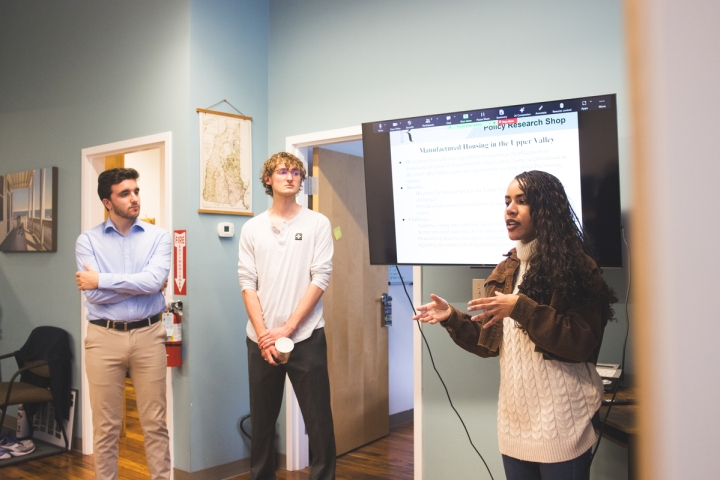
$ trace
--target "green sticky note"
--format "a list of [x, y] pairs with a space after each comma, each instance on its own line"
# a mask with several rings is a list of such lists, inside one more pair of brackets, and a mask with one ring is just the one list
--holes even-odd
[[334, 236], [336, 240], [339, 240], [342, 236], [341, 228], [338, 226], [333, 229]]

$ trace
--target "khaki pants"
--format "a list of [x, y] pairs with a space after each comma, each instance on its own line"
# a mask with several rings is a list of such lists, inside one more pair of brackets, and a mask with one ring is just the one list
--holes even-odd
[[117, 331], [89, 324], [85, 341], [86, 355], [86, 366], [92, 410], [94, 451], [96, 478], [102, 480], [114, 480], [118, 478], [118, 444], [123, 412], [122, 402], [126, 371], [130, 375], [136, 392], [139, 417], [143, 429], [148, 470], [153, 480], [170, 479], [170, 463], [169, 438], [166, 423], [166, 354], [165, 347], [166, 331], [161, 321], [151, 326], [128, 331]]

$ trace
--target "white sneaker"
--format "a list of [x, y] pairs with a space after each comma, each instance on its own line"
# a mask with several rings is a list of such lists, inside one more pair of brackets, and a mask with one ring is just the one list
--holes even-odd
[[33, 452], [35, 448], [34, 442], [30, 439], [19, 441], [11, 439], [12, 438], [4, 437], [0, 442], [0, 448], [8, 452], [12, 456], [23, 456]]

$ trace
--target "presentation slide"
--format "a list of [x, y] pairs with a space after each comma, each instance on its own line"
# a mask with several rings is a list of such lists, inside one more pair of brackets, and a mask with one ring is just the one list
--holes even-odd
[[509, 118], [490, 121], [409, 129], [390, 132], [394, 204], [398, 264], [497, 264], [514, 245], [508, 238], [504, 220], [504, 197], [509, 184], [518, 173], [530, 170], [541, 170], [557, 176], [564, 186], [575, 212], [580, 216], [581, 186], [577, 112], [571, 112], [528, 117]]

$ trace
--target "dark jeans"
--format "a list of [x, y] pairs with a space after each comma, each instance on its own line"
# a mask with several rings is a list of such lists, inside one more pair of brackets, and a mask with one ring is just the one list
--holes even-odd
[[276, 366], [269, 365], [263, 358], [257, 344], [247, 338], [251, 420], [251, 480], [275, 480], [275, 426], [281, 407], [286, 372], [291, 382], [306, 426], [311, 454], [311, 480], [330, 480], [335, 478], [336, 456], [334, 430], [330, 400], [330, 390], [327, 363], [327, 349], [324, 327], [315, 330], [309, 339], [296, 343], [287, 363]]
[[556, 463], [543, 463], [524, 461], [504, 455], [502, 457], [507, 480], [589, 480], [592, 448], [577, 458], [568, 461]]

